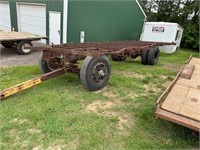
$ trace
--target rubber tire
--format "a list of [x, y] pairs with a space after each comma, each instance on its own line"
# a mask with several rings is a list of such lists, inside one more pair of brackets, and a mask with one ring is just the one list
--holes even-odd
[[[111, 72], [111, 68], [108, 58], [104, 55], [102, 55], [96, 58], [89, 56], [86, 57], [82, 65], [81, 64], [80, 74], [80, 78], [82, 83], [88, 90], [95, 91], [99, 90], [106, 86], [108, 81], [110, 77]], [[95, 83], [91, 77], [92, 77], [92, 74], [93, 68], [97, 63], [101, 63], [105, 64], [105, 65], [107, 69], [107, 74], [104, 80], [100, 83]]]
[[31, 42], [29, 41], [20, 41], [17, 46], [17, 49], [20, 54], [25, 55], [30, 54], [31, 50], [28, 52], [23, 51], [23, 45], [26, 44], [30, 44], [28, 45], [33, 46]]
[[160, 50], [157, 48], [153, 48], [155, 49], [150, 49], [148, 55], [147, 61], [148, 65], [156, 65], [158, 61], [159, 57]]
[[126, 59], [126, 57], [124, 56], [111, 55], [112, 60], [115, 61], [125, 61]]
[[42, 73], [47, 73], [53, 71], [50, 67], [49, 69], [48, 63], [43, 59], [43, 53], [41, 53], [39, 57], [38, 64], [39, 65], [39, 69], [40, 69]]
[[3, 43], [1, 43], [2, 46], [6, 48], [12, 48], [12, 45], [8, 45]]
[[147, 62], [149, 50], [142, 50], [141, 56], [141, 60], [142, 64], [147, 65], [149, 63]]

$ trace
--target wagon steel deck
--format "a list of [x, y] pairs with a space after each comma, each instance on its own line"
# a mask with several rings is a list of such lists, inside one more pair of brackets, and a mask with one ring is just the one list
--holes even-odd
[[91, 56], [96, 57], [102, 54], [115, 54], [125, 56], [137, 55], [141, 54], [141, 51], [144, 50], [154, 48], [159, 46], [168, 45], [174, 45], [174, 43], [155, 42], [135, 41], [119, 41], [115, 42], [101, 42], [91, 43], [87, 43], [69, 44], [71, 43], [59, 45], [54, 45], [42, 47], [33, 47], [30, 49], [35, 50], [41, 50], [50, 51], [59, 52], [65, 55], [72, 55]]
[[187, 62], [187, 63], [181, 70], [176, 77], [160, 97], [157, 102], [156, 105], [156, 111], [155, 113], [158, 118], [160, 118], [176, 123], [194, 130], [198, 132], [200, 132], [200, 77], [200, 59], [196, 58], [192, 58], [192, 59]]

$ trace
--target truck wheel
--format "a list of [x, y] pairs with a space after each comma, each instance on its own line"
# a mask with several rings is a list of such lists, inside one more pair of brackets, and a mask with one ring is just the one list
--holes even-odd
[[52, 71], [53, 69], [49, 67], [48, 62], [47, 62], [43, 59], [43, 55], [41, 52], [41, 56], [40, 54], [38, 62], [39, 68], [40, 69], [42, 73], [47, 73]]
[[126, 59], [126, 57], [124, 56], [111, 55], [112, 60], [117, 61], [125, 61]]
[[147, 61], [148, 65], [153, 65], [157, 64], [159, 57], [160, 50], [157, 48], [153, 48], [155, 49], [150, 49], [148, 54], [148, 58]]
[[29, 41], [20, 41], [17, 46], [17, 49], [20, 54], [25, 55], [29, 54], [31, 51], [30, 49], [26, 49], [23, 47], [28, 46], [32, 46], [32, 43]]
[[81, 67], [80, 72], [80, 78], [83, 85], [88, 89], [92, 91], [100, 90], [101, 89], [106, 86], [108, 81], [110, 77], [111, 71], [111, 69], [109, 61], [105, 55], [102, 55], [96, 58], [89, 56], [86, 57]]
[[142, 50], [141, 56], [141, 60], [142, 64], [147, 65], [149, 63], [147, 62], [149, 50]]

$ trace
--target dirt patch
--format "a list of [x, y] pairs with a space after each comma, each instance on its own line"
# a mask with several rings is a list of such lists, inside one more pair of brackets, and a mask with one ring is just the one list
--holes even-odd
[[126, 114], [122, 115], [123, 114], [119, 115], [118, 120], [119, 118], [118, 125], [117, 126], [118, 130], [123, 131], [127, 128], [130, 128], [131, 127], [133, 123], [132, 118], [130, 115]]
[[118, 118], [118, 122], [116, 126], [116, 127], [120, 132], [123, 131], [125, 133], [124, 131], [127, 129], [128, 129], [133, 125], [133, 121], [132, 117], [128, 114], [121, 113], [107, 110], [107, 109], [111, 108], [120, 104], [121, 102], [117, 101], [119, 102], [107, 101], [109, 102], [102, 102], [99, 100], [96, 101], [89, 105], [86, 109], [87, 111], [91, 111], [99, 115], [101, 115], [109, 117], [116, 117]]
[[116, 105], [115, 103], [110, 101], [106, 102], [102, 102], [99, 100], [96, 101], [89, 105], [86, 109], [87, 111], [91, 111], [96, 112], [100, 109], [107, 109], [112, 107]]
[[[70, 141], [66, 144], [62, 144], [64, 143], [64, 141], [60, 142], [61, 141], [54, 141], [54, 143], [58, 143], [54, 145], [52, 144], [53, 145], [46, 147], [48, 148], [44, 148], [44, 147], [43, 145], [39, 145], [33, 148], [32, 150], [63, 150], [65, 149], [76, 150], [80, 144], [80, 136], [77, 136], [77, 137]], [[59, 143], [61, 144], [58, 144]]]
[[46, 149], [47, 150], [61, 150], [66, 149], [65, 145], [57, 145], [55, 146], [51, 146]]
[[127, 97], [133, 99], [143, 96], [147, 96], [148, 94], [148, 92], [144, 91], [146, 92], [140, 93], [136, 93], [132, 92], [127, 95]]
[[12, 120], [11, 119], [10, 123], [16, 123], [20, 125], [24, 123], [29, 122], [25, 119], [22, 119], [16, 118]]
[[80, 144], [80, 136], [77, 136], [76, 138], [69, 142], [68, 143], [68, 144], [64, 147], [71, 150], [75, 150], [79, 148], [78, 147]]
[[158, 93], [161, 92], [161, 89], [154, 86], [157, 86], [153, 84], [145, 84], [144, 86], [143, 84], [143, 89], [144, 87], [145, 91], [142, 96], [147, 96], [148, 94], [148, 92], [154, 93]]
[[162, 79], [167, 79], [167, 76], [163, 75], [160, 75], [159, 78]]
[[113, 74], [122, 75], [128, 78], [134, 78], [143, 79], [146, 77], [143, 75], [132, 72], [126, 71], [115, 70], [111, 72], [113, 72]]
[[21, 144], [23, 149], [27, 149], [30, 143], [30, 141], [26, 140], [21, 143], [23, 144]]
[[30, 129], [29, 128], [29, 132], [33, 134], [36, 133], [36, 134], [40, 134], [42, 131], [38, 129], [34, 128]]
[[181, 66], [181, 63], [180, 65], [176, 65], [171, 63], [165, 63], [164, 65], [163, 63], [163, 68], [167, 70], [170, 70], [178, 72], [180, 70]]
[[8, 136], [14, 138], [14, 140], [12, 144], [13, 147], [17, 147], [15, 146], [19, 143], [20, 139], [20, 132], [18, 130], [14, 128], [14, 129], [9, 130], [8, 132]]
[[19, 131], [16, 129], [12, 129], [10, 130], [9, 131], [9, 136], [11, 137], [15, 136], [13, 137], [16, 137], [16, 139], [19, 139]]
[[39, 146], [34, 147], [32, 150], [44, 150], [44, 148], [43, 147], [39, 145]]
[[102, 89], [95, 92], [95, 93], [99, 93], [106, 97], [111, 98], [116, 98], [117, 96], [118, 95], [113, 92], [108, 90], [106, 86], [105, 88]]

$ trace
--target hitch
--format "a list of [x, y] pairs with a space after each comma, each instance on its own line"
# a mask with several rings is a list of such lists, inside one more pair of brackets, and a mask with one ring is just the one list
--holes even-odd
[[44, 74], [39, 77], [32, 79], [22, 83], [9, 88], [2, 91], [0, 91], [0, 100], [2, 100], [7, 97], [17, 93], [24, 90], [39, 84], [42, 83], [42, 82], [57, 76], [61, 75], [65, 73], [65, 68], [59, 68], [61, 69], [57, 69], [51, 72]]

